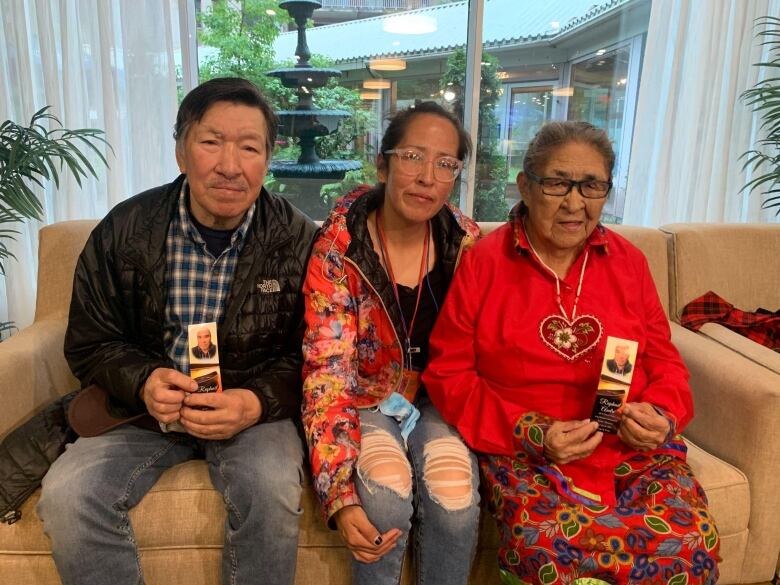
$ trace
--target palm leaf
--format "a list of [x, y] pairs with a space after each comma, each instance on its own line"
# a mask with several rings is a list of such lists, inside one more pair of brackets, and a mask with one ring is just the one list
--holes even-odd
[[[97, 178], [98, 174], [93, 162], [96, 158], [103, 165], [108, 166], [105, 149], [113, 151], [104, 136], [104, 131], [97, 129], [64, 129], [59, 119], [45, 106], [33, 114], [28, 125], [24, 126], [7, 119], [0, 124], [0, 273], [4, 274], [4, 260], [14, 257], [6, 244], [19, 232], [11, 229], [2, 229], [5, 225], [21, 222], [29, 219], [40, 220], [43, 213], [43, 207], [33, 188], [43, 188], [50, 182], [59, 187], [63, 171], [70, 173], [81, 187], [82, 180], [91, 176]], [[0, 323], [0, 333], [4, 330]]]
[[752, 177], [740, 191], [749, 193], [760, 189], [765, 198], [762, 204], [762, 208], [778, 207], [776, 215], [780, 215], [780, 196], [772, 194], [780, 192], [780, 125], [780, 77], [769, 75], [770, 71], [776, 73], [775, 69], [780, 68], [780, 18], [772, 16], [766, 16], [756, 19], [755, 24], [757, 30], [756, 38], [760, 40], [759, 46], [768, 47], [769, 60], [763, 60], [753, 65], [765, 70], [766, 77], [741, 94], [741, 99], [755, 113], [760, 115], [760, 127], [767, 137], [757, 140], [752, 149], [742, 154], [740, 158], [744, 161], [742, 168], [743, 172], [749, 168], [762, 174]]

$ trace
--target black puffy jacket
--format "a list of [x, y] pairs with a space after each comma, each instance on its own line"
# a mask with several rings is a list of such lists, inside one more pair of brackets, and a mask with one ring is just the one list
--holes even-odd
[[[75, 274], [64, 352], [71, 368], [84, 387], [95, 382], [110, 392], [113, 415], [130, 416], [147, 411], [138, 393], [147, 377], [158, 367], [174, 367], [166, 352], [163, 339], [166, 298], [166, 269], [165, 242], [184, 176], [170, 184], [147, 191], [117, 205], [95, 228], [79, 258]], [[226, 301], [223, 321], [218, 327], [222, 380], [224, 388], [246, 388], [255, 392], [262, 405], [261, 423], [300, 415], [303, 318], [303, 302], [300, 291], [310, 249], [317, 228], [314, 223], [285, 200], [263, 189], [234, 273], [233, 282]]]
[[64, 450], [67, 443], [75, 441], [77, 436], [68, 424], [67, 415], [68, 406], [79, 391], [74, 391], [49, 405], [6, 436], [0, 444], [0, 521], [12, 524], [20, 518], [21, 514], [18, 508], [39, 485], [51, 465]]

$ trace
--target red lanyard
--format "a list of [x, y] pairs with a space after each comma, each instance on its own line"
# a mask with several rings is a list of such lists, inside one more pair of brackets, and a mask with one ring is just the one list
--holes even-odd
[[400, 313], [401, 323], [404, 332], [406, 344], [406, 351], [409, 356], [409, 365], [411, 365], [411, 353], [420, 353], [420, 347], [411, 347], [411, 338], [420, 302], [423, 282], [428, 261], [430, 233], [430, 222], [426, 222], [426, 232], [417, 286], [418, 290], [416, 302], [413, 314], [408, 329], [403, 313], [403, 308], [401, 304], [397, 286], [387, 248], [384, 232], [382, 226], [381, 218], [379, 209], [377, 209], [376, 218], [376, 223], [382, 259], [384, 263], [393, 288], [395, 299]]

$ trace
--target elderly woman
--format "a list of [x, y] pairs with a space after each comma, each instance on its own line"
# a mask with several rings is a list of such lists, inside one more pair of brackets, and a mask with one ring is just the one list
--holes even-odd
[[[670, 340], [670, 330], [644, 256], [635, 246], [598, 223], [611, 183], [615, 155], [605, 133], [585, 122], [556, 122], [545, 125], [530, 143], [517, 183], [523, 200], [510, 221], [475, 246], [457, 272], [431, 340], [431, 360], [423, 378], [431, 398], [447, 422], [456, 426], [469, 446], [480, 453], [480, 466], [501, 535], [499, 562], [504, 583], [571, 583], [583, 577], [612, 583], [716, 583], [718, 538], [703, 492], [686, 463], [686, 447], [678, 435], [693, 416], [687, 370]], [[637, 348], [630, 386], [613, 434], [590, 417], [602, 375], [609, 372], [604, 361], [609, 337], [630, 341]]]
[[428, 338], [462, 252], [479, 235], [476, 224], [446, 203], [471, 145], [458, 119], [436, 104], [428, 101], [394, 115], [386, 129], [377, 163], [379, 186], [360, 188], [338, 201], [314, 246], [304, 286], [306, 320], [303, 417], [315, 486], [326, 519], [335, 525], [353, 555], [353, 583], [369, 585], [397, 584], [400, 579], [405, 547], [414, 520], [418, 584], [466, 585], [475, 548], [479, 510], [477, 462], [453, 428], [444, 423], [420, 386], [420, 374], [428, 360]]

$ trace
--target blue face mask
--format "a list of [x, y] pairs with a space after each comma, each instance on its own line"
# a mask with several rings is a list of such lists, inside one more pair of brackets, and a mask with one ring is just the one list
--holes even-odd
[[418, 409], [410, 403], [407, 399], [397, 392], [393, 392], [391, 395], [378, 405], [379, 411], [388, 416], [395, 418], [399, 423], [401, 434], [405, 444], [421, 414]]

